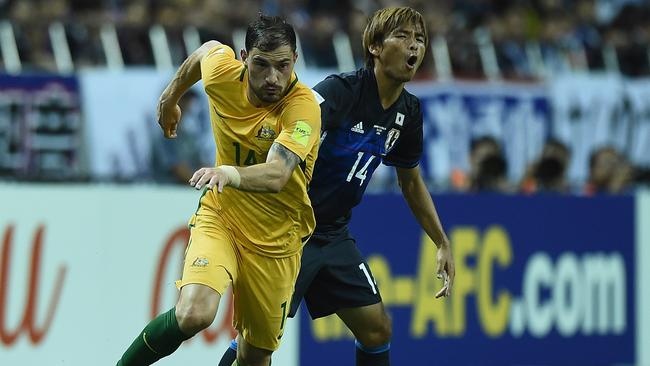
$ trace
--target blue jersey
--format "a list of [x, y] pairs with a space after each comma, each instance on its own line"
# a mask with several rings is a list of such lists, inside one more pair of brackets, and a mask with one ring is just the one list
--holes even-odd
[[321, 143], [311, 183], [308, 192], [313, 206], [317, 224], [316, 231], [320, 232], [334, 230], [345, 227], [350, 220], [352, 208], [359, 203], [374, 171], [382, 161], [386, 165], [407, 168], [412, 168], [418, 165], [422, 152], [422, 116], [419, 100], [404, 89], [395, 103], [387, 109], [383, 108], [380, 102], [376, 80], [373, 72], [364, 68], [354, 72], [330, 76], [315, 86], [314, 91], [320, 95], [322, 128]]

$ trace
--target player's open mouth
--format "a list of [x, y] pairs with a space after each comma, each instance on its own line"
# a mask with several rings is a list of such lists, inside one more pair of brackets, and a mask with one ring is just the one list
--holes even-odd
[[416, 55], [411, 55], [407, 60], [407, 64], [409, 68], [414, 68], [417, 62], [417, 58], [418, 59]]

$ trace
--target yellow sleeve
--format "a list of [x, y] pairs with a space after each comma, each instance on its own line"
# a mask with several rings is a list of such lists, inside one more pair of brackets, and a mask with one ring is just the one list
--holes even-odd
[[297, 155], [298, 155], [303, 162], [314, 146], [319, 141], [321, 125], [320, 107], [311, 95], [308, 97], [302, 96], [293, 101], [282, 111], [281, 122], [282, 129], [275, 141], [279, 143]]
[[210, 86], [218, 83], [220, 77], [225, 74], [234, 69], [241, 67], [241, 63], [236, 60], [234, 52], [228, 45], [221, 44], [211, 49], [201, 60], [201, 75], [204, 87], [206, 89]]

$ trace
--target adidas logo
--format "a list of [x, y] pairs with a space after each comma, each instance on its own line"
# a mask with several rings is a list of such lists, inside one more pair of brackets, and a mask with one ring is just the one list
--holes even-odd
[[363, 123], [361, 122], [359, 122], [351, 128], [351, 131], [362, 134], [366, 133], [365, 132], [363, 128]]

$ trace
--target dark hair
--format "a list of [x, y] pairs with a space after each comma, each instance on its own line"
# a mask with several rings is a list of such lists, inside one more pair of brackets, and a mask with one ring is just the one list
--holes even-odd
[[294, 53], [296, 50], [296, 35], [293, 27], [282, 18], [277, 16], [267, 16], [260, 13], [259, 18], [249, 23], [246, 33], [245, 42], [246, 51], [250, 52], [253, 48], [257, 48], [262, 51], [266, 52], [271, 51], [283, 45], [289, 45]]
[[542, 186], [546, 186], [552, 184], [556, 180], [562, 178], [565, 172], [566, 168], [564, 162], [554, 157], [548, 157], [540, 160], [538, 164], [536, 165], [533, 173], [535, 178], [540, 182]]
[[363, 42], [364, 54], [367, 68], [372, 68], [374, 65], [374, 56], [370, 53], [369, 48], [372, 45], [381, 45], [386, 37], [393, 31], [400, 27], [400, 25], [405, 24], [412, 23], [420, 26], [425, 36], [425, 45], [428, 44], [428, 35], [423, 16], [417, 11], [409, 7], [393, 7], [377, 10], [368, 21], [363, 34]]
[[594, 150], [590, 153], [589, 160], [589, 169], [592, 170], [594, 169], [597, 163], [601, 156], [607, 153], [612, 153], [618, 156], [619, 155], [617, 150], [614, 147], [607, 145]]
[[501, 180], [506, 178], [508, 168], [506, 160], [501, 155], [491, 154], [480, 162], [474, 186], [475, 189], [487, 191], [494, 190], [499, 190], [499, 184]]
[[487, 135], [472, 139], [470, 142], [470, 152], [474, 152], [480, 145], [485, 145], [485, 144], [489, 145], [499, 152], [501, 151], [501, 147], [499, 143], [494, 137]]
[[562, 151], [562, 153], [566, 155], [570, 155], [571, 152], [569, 147], [561, 141], [558, 139], [554, 138], [550, 138], [544, 143], [545, 147], [550, 147], [555, 148]]

